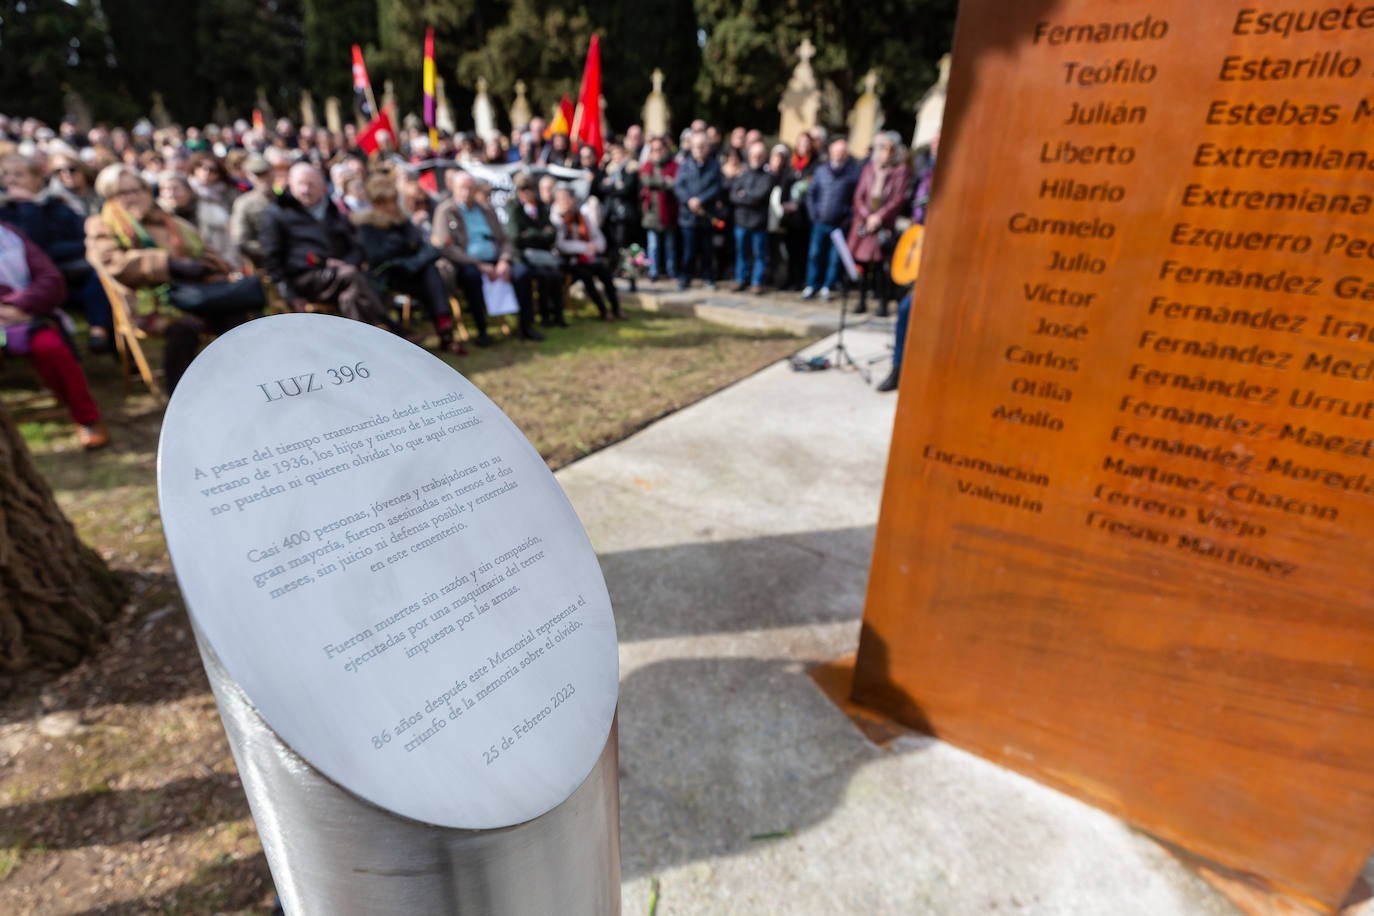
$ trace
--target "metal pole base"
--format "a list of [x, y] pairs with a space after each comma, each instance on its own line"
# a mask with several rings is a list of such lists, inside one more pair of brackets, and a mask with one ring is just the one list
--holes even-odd
[[560, 805], [534, 820], [498, 830], [464, 830], [434, 827], [393, 814], [362, 800], [327, 779], [282, 742], [259, 715], [197, 631], [196, 636], [228, 738], [285, 912], [290, 916], [368, 916], [430, 914], [521, 916], [558, 913], [573, 916], [616, 916], [620, 911], [618, 768], [618, 720], [613, 722], [604, 750], [582, 785]]

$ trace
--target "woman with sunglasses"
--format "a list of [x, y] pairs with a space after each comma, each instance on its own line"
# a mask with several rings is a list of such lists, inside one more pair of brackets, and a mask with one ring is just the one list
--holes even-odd
[[59, 153], [49, 158], [49, 188], [63, 197], [67, 203], [73, 207], [83, 219], [99, 211], [102, 201], [93, 186], [93, 175], [79, 158], [65, 153]]

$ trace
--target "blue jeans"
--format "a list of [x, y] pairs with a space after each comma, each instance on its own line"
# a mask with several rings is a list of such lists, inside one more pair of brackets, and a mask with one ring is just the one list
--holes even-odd
[[912, 301], [912, 295], [909, 291], [900, 301], [897, 307], [895, 329], [895, 339], [892, 360], [892, 365], [894, 370], [900, 369], [902, 363]]
[[[834, 225], [816, 222], [812, 225], [808, 254], [805, 286], [814, 288], [820, 286], [829, 289], [836, 285], [839, 266], [838, 252], [834, 250], [829, 237], [831, 232], [838, 227]], [[824, 268], [824, 280], [820, 283], [821, 277]], [[822, 269], [822, 259], [826, 260]]]
[[702, 225], [683, 225], [679, 227], [682, 238], [682, 250], [678, 274], [679, 280], [684, 283], [691, 279], [693, 268], [696, 267], [702, 279], [709, 283], [714, 283], [713, 260], [711, 234], [710, 226]]
[[671, 277], [676, 275], [676, 238], [672, 228], [658, 230], [646, 230], [647, 254], [650, 263], [649, 270], [651, 279], [662, 277]]
[[[748, 229], [736, 226], [734, 230], [736, 261], [735, 271], [737, 284], [743, 285], [747, 283], [756, 286], [762, 286], [766, 275], [767, 251], [768, 239], [766, 229]], [[747, 268], [752, 254], [752, 276]]]

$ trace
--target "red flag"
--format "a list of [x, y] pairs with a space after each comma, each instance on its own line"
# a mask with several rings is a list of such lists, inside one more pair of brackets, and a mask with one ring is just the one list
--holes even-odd
[[358, 134], [357, 140], [360, 147], [369, 155], [375, 153], [379, 148], [380, 143], [384, 140], [389, 144], [391, 149], [395, 150], [397, 146], [397, 137], [391, 120], [385, 110], [379, 116], [369, 123], [365, 129]]
[[590, 41], [573, 129], [571, 137], [575, 145], [584, 144], [592, 146], [600, 159], [605, 151], [601, 128], [600, 98], [601, 94], [601, 59], [598, 35], [594, 34]]
[[352, 69], [353, 87], [359, 108], [365, 117], [372, 117], [374, 113], [372, 109], [372, 91], [370, 81], [364, 63], [362, 49], [355, 43], [352, 47]]

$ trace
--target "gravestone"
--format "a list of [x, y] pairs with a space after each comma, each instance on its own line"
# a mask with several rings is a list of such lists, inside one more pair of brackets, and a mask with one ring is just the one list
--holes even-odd
[[73, 123], [78, 131], [83, 134], [87, 133], [93, 125], [93, 120], [89, 106], [79, 92], [69, 85], [63, 84], [63, 97], [64, 119]]
[[510, 107], [509, 112], [512, 130], [518, 132], [524, 132], [532, 118], [532, 112], [526, 96], [527, 87], [523, 80], [517, 80], [514, 86], [515, 98]]
[[487, 91], [487, 81], [483, 78], [478, 78], [476, 86], [476, 94], [472, 108], [472, 112], [476, 133], [484, 142], [500, 135], [500, 131], [497, 127], [495, 113]]
[[381, 102], [382, 111], [389, 112], [394, 124], [398, 117], [399, 110], [393, 81], [389, 79], [384, 81], [384, 90]]
[[778, 106], [781, 116], [779, 134], [781, 141], [792, 145], [800, 133], [812, 129], [816, 124], [821, 102], [821, 95], [810, 62], [817, 49], [807, 37], [796, 50], [798, 62], [786, 87]]
[[951, 66], [951, 55], [945, 54], [939, 60], [937, 82], [925, 93], [917, 107], [917, 120], [912, 142], [912, 149], [927, 147], [939, 136], [943, 119]]
[[270, 128], [274, 127], [275, 115], [275, 111], [268, 99], [264, 86], [258, 86], [257, 88], [255, 101], [256, 107], [263, 117], [264, 121]]
[[162, 94], [159, 92], [152, 93], [153, 104], [151, 110], [151, 119], [154, 126], [159, 129], [163, 129], [170, 126], [172, 122], [171, 116], [166, 107]]
[[456, 132], [456, 121], [453, 114], [452, 108], [446, 93], [445, 80], [441, 77], [436, 77], [436, 129], [451, 136]]
[[855, 156], [862, 159], [868, 156], [874, 137], [883, 124], [883, 114], [877, 92], [877, 73], [870, 69], [863, 81], [864, 91], [849, 114], [848, 121], [849, 132], [848, 137], [850, 151]]
[[343, 129], [342, 111], [339, 99], [333, 96], [328, 96], [325, 103], [325, 116], [327, 129], [337, 138], [341, 137]]
[[660, 68], [655, 68], [652, 74], [652, 89], [645, 102], [642, 111], [642, 122], [646, 137], [667, 136], [671, 128], [671, 113], [665, 96], [662, 90], [664, 75]]
[[300, 106], [301, 112], [301, 123], [303, 126], [316, 127], [318, 123], [314, 100], [310, 90], [304, 88], [301, 92]]
[[[168, 545], [273, 871], [299, 898], [326, 893], [350, 901], [348, 912], [429, 912], [454, 881], [495, 882], [510, 901], [492, 912], [547, 910], [542, 893], [562, 894], [559, 906], [590, 913], [605, 905], [614, 836], [613, 721], [618, 688], [615, 628], [597, 559], [572, 508], [538, 453], [495, 405], [452, 368], [404, 340], [359, 322], [321, 315], [287, 315], [255, 320], [218, 339], [193, 363], [168, 407], [159, 450], [159, 491]], [[495, 870], [512, 867], [536, 849], [544, 873], [513, 889]], [[436, 845], [486, 850], [483, 860], [430, 856]], [[585, 848], [559, 851], [556, 836], [575, 827]], [[587, 860], [590, 849], [602, 875], [571, 874], [569, 862]], [[314, 831], [321, 807], [345, 812]], [[298, 755], [304, 766], [272, 769], [282, 757]], [[386, 878], [393, 863], [410, 856], [410, 867]], [[379, 910], [383, 892], [404, 894]], [[300, 876], [328, 870], [329, 881]]]
[[1374, 528], [1374, 241], [1368, 136], [1374, 120], [1372, 12], [1299, 1], [1278, 11], [1183, 0], [1126, 0], [1116, 3], [969, 0], [961, 5], [947, 113], [915, 300], [855, 678], [854, 698], [1104, 808], [1193, 853], [1327, 912], [1339, 906], [1374, 845], [1374, 573], [1366, 543]]

